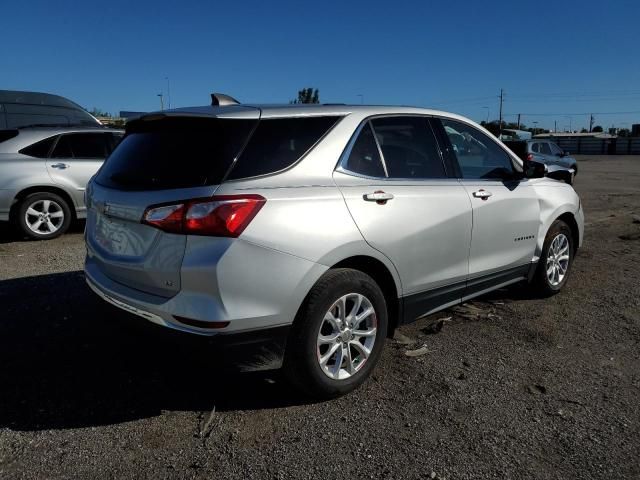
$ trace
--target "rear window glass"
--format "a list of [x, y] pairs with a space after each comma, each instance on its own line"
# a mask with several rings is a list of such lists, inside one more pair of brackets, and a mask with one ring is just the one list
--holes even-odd
[[238, 179], [273, 173], [289, 167], [302, 157], [341, 117], [304, 117], [261, 120], [249, 142], [234, 166], [228, 178], [233, 179]]
[[18, 151], [19, 153], [30, 156], [38, 158], [47, 158], [55, 140], [57, 136], [53, 136], [40, 141], [39, 141], [24, 148]]
[[127, 128], [127, 134], [103, 165], [96, 178], [97, 183], [107, 187], [128, 190], [145, 190], [185, 188], [217, 184], [221, 182], [255, 125], [256, 120], [232, 119], [166, 118], [161, 120], [132, 122]]

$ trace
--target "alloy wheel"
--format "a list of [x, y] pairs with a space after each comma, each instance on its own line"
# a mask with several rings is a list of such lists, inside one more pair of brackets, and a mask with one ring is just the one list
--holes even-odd
[[326, 313], [319, 329], [317, 339], [317, 359], [324, 374], [335, 380], [343, 380], [349, 378], [358, 372], [364, 365], [371, 354], [376, 340], [377, 328], [377, 318], [375, 310], [370, 300], [362, 294], [350, 293], [336, 300]]
[[64, 212], [61, 206], [56, 201], [46, 199], [44, 200], [38, 200], [29, 205], [25, 212], [25, 223], [31, 231], [39, 235], [48, 235], [56, 232], [64, 224]]
[[547, 255], [546, 266], [547, 280], [551, 286], [556, 287], [562, 283], [567, 273], [570, 260], [570, 246], [568, 238], [565, 234], [560, 233], [551, 242]]

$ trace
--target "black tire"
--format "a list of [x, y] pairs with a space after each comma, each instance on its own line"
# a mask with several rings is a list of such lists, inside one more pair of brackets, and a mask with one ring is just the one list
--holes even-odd
[[[288, 380], [301, 391], [314, 398], [321, 399], [333, 398], [352, 391], [362, 384], [373, 370], [382, 352], [387, 333], [388, 323], [387, 305], [381, 289], [371, 277], [359, 271], [350, 269], [334, 269], [325, 273], [308, 294], [297, 314], [288, 340], [284, 363], [284, 372]], [[321, 327], [324, 328], [324, 317], [338, 299], [352, 293], [362, 295], [371, 302], [375, 312], [374, 316], [377, 322], [375, 339], [369, 356], [359, 369], [348, 378], [334, 379], [325, 374], [319, 362], [318, 355], [321, 351], [317, 344], [318, 337]], [[346, 346], [351, 352], [352, 346]], [[336, 339], [337, 344], [342, 342]], [[349, 311], [348, 307], [344, 310]]]
[[[556, 294], [563, 288], [567, 281], [569, 276], [575, 253], [575, 247], [572, 232], [569, 226], [561, 220], [556, 220], [551, 226], [548, 231], [544, 241], [542, 253], [536, 269], [532, 283], [533, 288], [538, 295], [545, 297], [551, 296]], [[548, 267], [548, 263], [551, 247], [555, 239], [561, 235], [567, 239], [568, 247], [568, 259], [565, 273], [562, 279], [558, 278], [557, 284], [551, 281], [547, 271]]]
[[[72, 214], [69, 206], [66, 200], [56, 194], [48, 192], [32, 193], [23, 199], [16, 210], [15, 222], [22, 233], [32, 239], [41, 240], [49, 240], [58, 237], [67, 231], [72, 221]], [[27, 222], [27, 211], [31, 208], [41, 206], [44, 214], [44, 202], [49, 202], [50, 215], [56, 215], [45, 218], [55, 226], [55, 231], [48, 231], [44, 221], [36, 232]], [[38, 219], [34, 215], [29, 218]]]

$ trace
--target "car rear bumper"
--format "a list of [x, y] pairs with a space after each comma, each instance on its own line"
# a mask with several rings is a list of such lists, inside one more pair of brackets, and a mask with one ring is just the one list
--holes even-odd
[[[198, 337], [202, 339], [197, 343], [189, 343], [190, 347], [199, 348], [206, 347], [213, 364], [214, 363], [219, 367], [231, 368], [238, 371], [252, 371], [271, 370], [281, 368], [283, 362], [290, 325], [279, 326], [233, 333], [221, 333], [208, 337]], [[159, 325], [179, 330], [187, 330], [179, 325], [168, 322], [158, 315], [128, 304], [106, 293], [86, 276], [87, 284], [99, 297], [111, 304], [127, 312]], [[217, 358], [220, 362], [213, 362]]]
[[[212, 255], [208, 245], [208, 237], [189, 238], [181, 271], [181, 290], [174, 296], [169, 298], [138, 290], [113, 280], [104, 273], [98, 259], [89, 246], [85, 264], [85, 277], [90, 288], [100, 297], [120, 309], [163, 327], [203, 336], [220, 337], [216, 342], [251, 346], [257, 337], [262, 360], [253, 363], [270, 366], [264, 368], [278, 368], [284, 346], [281, 340], [282, 332], [287, 331], [307, 293], [328, 267], [304, 259], [237, 239], [221, 256]], [[202, 325], [224, 322], [223, 328], [201, 328], [183, 322], [184, 318]], [[267, 341], [272, 336], [275, 343]], [[208, 265], [207, 258], [212, 259]]]
[[0, 189], [0, 221], [8, 221], [10, 218], [10, 212], [13, 200], [15, 196], [15, 192], [12, 190]]

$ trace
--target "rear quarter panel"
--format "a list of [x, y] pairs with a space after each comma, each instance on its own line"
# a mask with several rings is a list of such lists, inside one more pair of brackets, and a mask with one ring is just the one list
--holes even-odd
[[[262, 188], [253, 181], [245, 182], [229, 182], [222, 185], [216, 194], [239, 194], [244, 192], [262, 195], [267, 201], [259, 213], [241, 235], [242, 240], [302, 258], [329, 267], [349, 257], [361, 255], [371, 256], [382, 262], [389, 270], [394, 278], [398, 294], [402, 291], [398, 273], [391, 261], [382, 254], [368, 245], [352, 219], [340, 190], [335, 185], [270, 188]], [[247, 191], [247, 184], [251, 186]]]
[[21, 191], [27, 188], [39, 186], [55, 186], [48, 174], [45, 164], [45, 159], [35, 158], [18, 154], [4, 154], [0, 153], [0, 220], [8, 220], [8, 216], [13, 202], [17, 194]]

